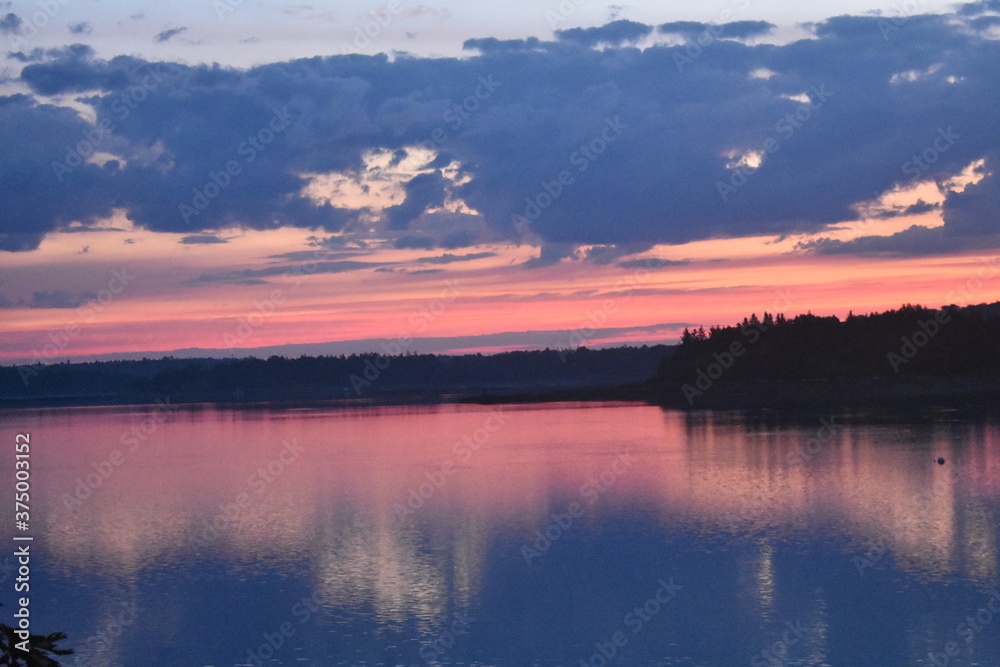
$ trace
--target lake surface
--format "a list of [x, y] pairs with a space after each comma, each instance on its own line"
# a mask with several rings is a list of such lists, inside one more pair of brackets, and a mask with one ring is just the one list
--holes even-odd
[[[1000, 427], [991, 419], [938, 410], [905, 420], [836, 413], [791, 419], [729, 412], [687, 414], [638, 405], [555, 404], [520, 406], [447, 406], [220, 410], [210, 406], [0, 411], [0, 431], [8, 445], [3, 473], [12, 479], [14, 433], [29, 432], [32, 445], [32, 629], [37, 632], [65, 632], [78, 652], [62, 665], [184, 666], [287, 665], [631, 665], [1000, 665], [1000, 600], [997, 596], [1000, 500]], [[8, 556], [0, 594], [8, 624], [14, 595]]]

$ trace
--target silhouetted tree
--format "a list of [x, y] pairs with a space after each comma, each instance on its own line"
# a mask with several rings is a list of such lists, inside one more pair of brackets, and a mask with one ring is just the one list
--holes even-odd
[[63, 633], [54, 633], [47, 635], [29, 635], [28, 641], [29, 647], [29, 652], [21, 651], [17, 646], [20, 640], [15, 629], [4, 624], [0, 624], [0, 665], [12, 667], [59, 667], [59, 663], [49, 655], [57, 656], [70, 655], [75, 652], [71, 649], [58, 649], [55, 644], [67, 638]]
[[724, 381], [789, 381], [815, 379], [909, 376], [1000, 377], [1000, 304], [947, 308], [940, 311], [905, 303], [900, 309], [865, 315], [850, 314], [842, 323], [837, 317], [824, 317], [806, 313], [789, 320], [782, 314], [764, 314], [762, 321], [754, 314], [733, 326], [711, 326], [708, 340], [701, 339], [696, 332], [687, 336], [675, 355], [666, 357], [660, 365], [660, 378], [687, 383], [692, 375], [721, 359], [739, 342], [743, 350], [733, 364], [727, 367]]

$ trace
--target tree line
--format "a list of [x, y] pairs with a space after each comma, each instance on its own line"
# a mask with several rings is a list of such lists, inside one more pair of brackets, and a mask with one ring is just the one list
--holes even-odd
[[726, 381], [791, 381], [841, 378], [926, 376], [996, 378], [1000, 369], [1000, 303], [962, 308], [953, 305], [938, 310], [910, 304], [885, 312], [857, 315], [852, 312], [843, 321], [835, 316], [819, 316], [809, 313], [788, 318], [781, 314], [764, 313], [760, 319], [754, 314], [731, 326], [685, 329], [677, 353], [662, 360], [658, 375], [661, 380], [683, 382], [700, 374], [724, 376]]

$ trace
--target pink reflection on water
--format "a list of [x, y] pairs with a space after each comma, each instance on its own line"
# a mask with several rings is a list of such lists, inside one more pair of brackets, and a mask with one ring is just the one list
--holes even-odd
[[[813, 531], [820, 518], [859, 544], [874, 542], [892, 549], [902, 567], [929, 573], [959, 572], [981, 581], [996, 580], [996, 534], [984, 505], [1000, 497], [1000, 437], [995, 426], [949, 425], [904, 429], [865, 425], [837, 428], [819, 442], [823, 424], [765, 429], [733, 413], [687, 415], [639, 405], [552, 404], [519, 406], [439, 406], [269, 410], [177, 409], [156, 423], [144, 409], [89, 409], [28, 411], [17, 416], [19, 429], [33, 432], [39, 523], [51, 551], [68, 567], [81, 564], [128, 577], [148, 566], [216, 555], [249, 567], [264, 558], [278, 566], [313, 559], [317, 585], [343, 604], [373, 596], [388, 619], [418, 608], [426, 619], [442, 612], [447, 588], [443, 572], [452, 570], [459, 593], [470, 599], [476, 591], [490, 537], [502, 530], [529, 537], [573, 501], [585, 507], [581, 523], [589, 527], [615, 512], [638, 506], [655, 509], [664, 522], [722, 536], [754, 535], [774, 529]], [[454, 554], [455, 564], [441, 561], [444, 552]], [[949, 462], [941, 467], [932, 460], [941, 455]]]

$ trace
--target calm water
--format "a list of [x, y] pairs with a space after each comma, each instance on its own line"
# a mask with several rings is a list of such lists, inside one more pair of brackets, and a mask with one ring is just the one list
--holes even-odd
[[[835, 414], [787, 421], [727, 413], [685, 415], [643, 405], [562, 405], [501, 407], [453, 406], [272, 410], [71, 409], [0, 413], [5, 475], [10, 479], [15, 432], [32, 433], [32, 615], [35, 632], [65, 631], [78, 652], [63, 665], [191, 666], [282, 665], [1000, 665], [1000, 612], [998, 569], [1000, 494], [1000, 430], [995, 422], [938, 411], [908, 422]], [[12, 613], [13, 583], [7, 556], [1, 588], [5, 617]]]

